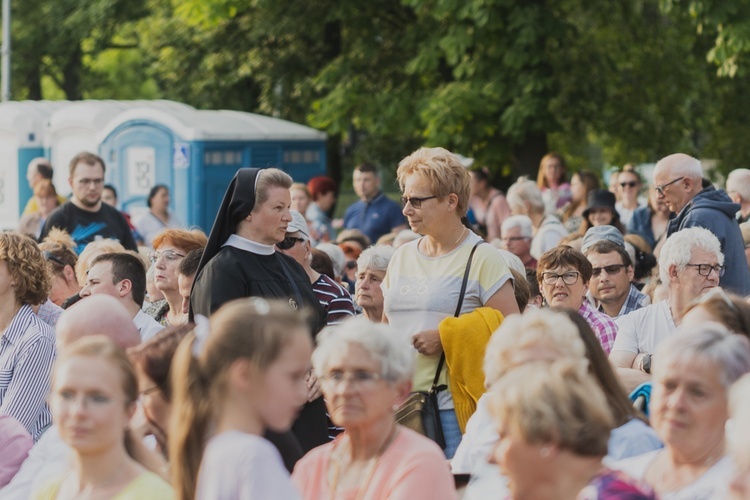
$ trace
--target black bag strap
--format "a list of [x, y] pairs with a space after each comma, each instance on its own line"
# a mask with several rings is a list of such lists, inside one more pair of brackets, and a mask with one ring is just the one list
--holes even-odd
[[[479, 240], [473, 247], [471, 251], [466, 265], [456, 310], [454, 316], [459, 317], [468, 282], [468, 279], [474, 254], [478, 246], [486, 242], [483, 240]], [[441, 355], [430, 392], [437, 392], [438, 390], [437, 383], [445, 361], [445, 355], [444, 351]]]

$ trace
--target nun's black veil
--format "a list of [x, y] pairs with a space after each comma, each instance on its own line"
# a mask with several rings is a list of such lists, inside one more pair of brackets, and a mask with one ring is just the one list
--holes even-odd
[[228, 187], [217, 214], [209, 236], [208, 241], [196, 272], [196, 276], [207, 263], [220, 251], [222, 246], [231, 235], [235, 233], [238, 224], [250, 214], [255, 204], [255, 192], [257, 180], [262, 169], [254, 168], [241, 168], [236, 173]]
[[[256, 185], [261, 169], [255, 168], [241, 168], [235, 174], [227, 189], [217, 214], [195, 276], [199, 276], [200, 272], [211, 259], [221, 250], [222, 246], [231, 235], [235, 233], [238, 224], [250, 214], [255, 204], [255, 195]], [[194, 320], [191, 306], [190, 311], [190, 321]]]

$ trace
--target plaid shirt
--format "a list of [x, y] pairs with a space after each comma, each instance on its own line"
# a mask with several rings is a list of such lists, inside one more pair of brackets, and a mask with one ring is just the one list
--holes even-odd
[[617, 327], [612, 318], [598, 311], [591, 306], [588, 301], [584, 300], [577, 313], [585, 319], [592, 328], [604, 350], [607, 355], [610, 353], [617, 334]]
[[[650, 298], [645, 294], [641, 292], [631, 283], [630, 289], [626, 299], [622, 307], [617, 316], [612, 318], [614, 319], [627, 314], [650, 304]], [[598, 311], [604, 313], [603, 307], [599, 304]]]

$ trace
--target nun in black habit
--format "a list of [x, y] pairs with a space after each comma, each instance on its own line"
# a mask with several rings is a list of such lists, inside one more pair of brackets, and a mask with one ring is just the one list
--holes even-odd
[[[225, 303], [237, 298], [256, 296], [287, 301], [293, 310], [306, 310], [311, 318], [313, 336], [325, 325], [325, 314], [314, 293], [308, 277], [303, 268], [292, 258], [276, 250], [274, 245], [284, 240], [288, 224], [292, 219], [289, 209], [291, 199], [289, 189], [293, 181], [289, 175], [277, 169], [242, 168], [237, 171], [226, 192], [213, 226], [197, 272], [191, 295], [190, 319], [199, 314], [208, 317]], [[300, 457], [299, 451], [305, 452], [328, 441], [325, 409], [322, 398], [319, 397], [306, 405], [294, 425], [293, 432], [299, 443], [290, 434], [266, 435], [280, 450], [288, 468]]]

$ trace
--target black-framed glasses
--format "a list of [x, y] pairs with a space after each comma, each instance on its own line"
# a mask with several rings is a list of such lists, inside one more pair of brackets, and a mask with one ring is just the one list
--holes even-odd
[[594, 267], [592, 270], [592, 276], [597, 277], [601, 274], [602, 270], [606, 271], [607, 275], [615, 275], [619, 273], [622, 269], [626, 267], [624, 264], [620, 264], [616, 265], [612, 265], [600, 267]]
[[412, 207], [416, 209], [419, 209], [424, 201], [425, 201], [439, 197], [436, 195], [425, 197], [411, 197], [409, 198], [405, 197], [401, 197], [401, 202], [404, 207], [409, 203], [411, 203]]
[[628, 187], [633, 188], [635, 187], [639, 184], [635, 181], [629, 181], [627, 182], [621, 182], [620, 185], [623, 189], [624, 188]]
[[655, 189], [660, 195], [664, 196], [664, 189], [671, 185], [684, 179], [686, 177], [684, 176], [675, 179], [669, 182], [659, 186], [656, 186]]
[[148, 258], [151, 263], [156, 263], [160, 257], [164, 257], [167, 262], [172, 262], [180, 258], [186, 257], [184, 255], [176, 252], [172, 250], [166, 250], [161, 252], [159, 251], [153, 251], [148, 253]]
[[562, 278], [564, 284], [568, 285], [572, 285], [576, 283], [580, 274], [581, 273], [572, 271], [561, 274], [550, 272], [542, 272], [542, 279], [544, 284], [553, 285], [557, 283], [558, 279]]
[[725, 274], [726, 268], [725, 266], [706, 264], [696, 264], [688, 263], [687, 266], [696, 267], [698, 271], [699, 275], [707, 277], [710, 276], [711, 271], [715, 271], [719, 278]]
[[291, 248], [298, 242], [304, 242], [306, 239], [298, 237], [287, 236], [280, 242], [276, 243], [277, 248], [283, 250], [287, 250]]
[[43, 254], [45, 260], [50, 261], [54, 263], [63, 267], [64, 268], [67, 264], [49, 251], [44, 251]]

